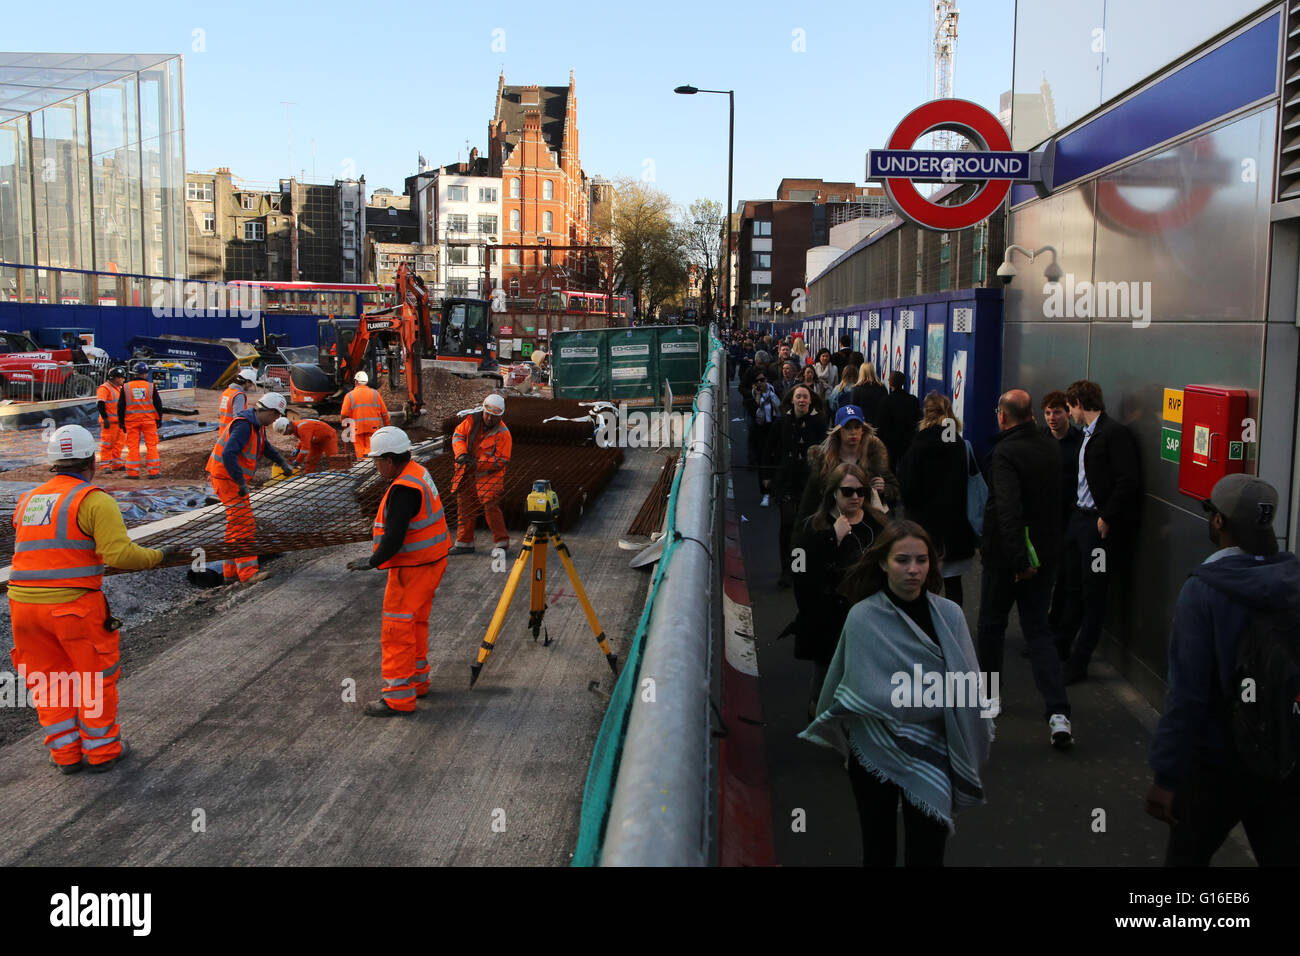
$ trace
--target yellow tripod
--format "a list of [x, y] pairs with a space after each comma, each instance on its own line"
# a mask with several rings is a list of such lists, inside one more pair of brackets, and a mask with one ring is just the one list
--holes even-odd
[[[488, 629], [479, 649], [476, 662], [471, 665], [471, 687], [477, 680], [483, 665], [492, 652], [518, 585], [530, 560], [532, 565], [529, 626], [536, 641], [541, 631], [546, 607], [546, 584], [547, 548], [552, 541], [571, 582], [600, 648], [613, 672], [618, 674], [617, 655], [612, 652], [574, 566], [567, 547], [555, 528], [555, 519], [559, 511], [558, 499], [547, 481], [535, 481], [533, 491], [528, 497], [528, 514], [538, 516], [530, 524], [525, 534], [519, 555], [510, 573]], [[542, 646], [550, 646], [549, 632]]]

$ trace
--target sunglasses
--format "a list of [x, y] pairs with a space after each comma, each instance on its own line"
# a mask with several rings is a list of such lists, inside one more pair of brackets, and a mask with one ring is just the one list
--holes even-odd
[[844, 497], [865, 497], [866, 493], [866, 489], [859, 487], [849, 487], [841, 486], [838, 490], [839, 494]]

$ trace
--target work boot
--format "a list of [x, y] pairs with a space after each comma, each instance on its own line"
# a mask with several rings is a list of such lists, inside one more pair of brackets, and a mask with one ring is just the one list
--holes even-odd
[[368, 702], [365, 706], [364, 711], [365, 716], [381, 717], [409, 716], [415, 713], [415, 710], [407, 711], [400, 711], [390, 707], [386, 702], [381, 699]]
[[449, 550], [449, 554], [455, 555], [460, 554], [472, 553], [475, 551], [475, 547], [473, 543], [464, 543], [458, 542]]
[[493, 543], [493, 551], [500, 549], [504, 554], [504, 556], [509, 557], [511, 550], [511, 543], [510, 539], [506, 539], [506, 540]]
[[52, 753], [49, 758], [53, 765], [58, 768], [59, 772], [64, 775], [74, 774], [80, 772], [83, 768], [83, 762], [79, 759], [77, 762], [69, 764], [63, 764], [56, 762]]
[[92, 773], [103, 773], [109, 771], [116, 765], [126, 759], [130, 753], [130, 749], [126, 741], [120, 741], [121, 749], [119, 755], [107, 761], [100, 763], [89, 763], [87, 769]]
[[140, 478], [139, 474], [135, 475], [128, 474], [123, 477], [127, 480], [139, 480]]

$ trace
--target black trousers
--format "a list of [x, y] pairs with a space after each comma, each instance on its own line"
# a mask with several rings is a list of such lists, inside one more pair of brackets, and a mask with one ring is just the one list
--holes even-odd
[[1294, 771], [1289, 779], [1279, 782], [1263, 781], [1244, 772], [1213, 767], [1193, 758], [1193, 765], [1174, 797], [1172, 814], [1179, 822], [1171, 826], [1165, 866], [1208, 866], [1230, 831], [1239, 821], [1243, 826], [1253, 852], [1260, 866], [1300, 866], [1300, 770]]
[[1098, 514], [1075, 508], [1066, 526], [1062, 572], [1065, 577], [1065, 600], [1056, 634], [1058, 649], [1063, 657], [1069, 657], [1072, 665], [1086, 666], [1100, 641], [1105, 619], [1111, 579], [1122, 570], [1124, 553], [1115, 545], [1114, 531], [1104, 540], [1097, 529]]
[[797, 515], [798, 503], [791, 492], [783, 492], [778, 494], [777, 499], [780, 513], [779, 540], [778, 544], [780, 549], [779, 562], [783, 576], [791, 573], [791, 547], [793, 530]]
[[849, 753], [849, 776], [858, 810], [863, 843], [864, 867], [893, 867], [897, 865], [897, 825], [898, 803], [902, 798], [904, 827], [904, 865], [911, 867], [942, 867], [948, 829], [946, 825], [929, 817], [909, 803], [898, 786], [882, 781], [861, 766], [855, 757]]
[[759, 485], [759, 495], [766, 494], [765, 485], [769, 479], [768, 469], [763, 463], [763, 456], [772, 425], [751, 422], [748, 435], [748, 463], [755, 471]]
[[1030, 653], [1031, 666], [1036, 686], [1044, 701], [1046, 720], [1055, 714], [1070, 715], [1070, 707], [1065, 688], [1063, 674], [1052, 632], [1048, 625], [1048, 612], [1056, 570], [1046, 564], [1031, 578], [1016, 583], [1010, 568], [989, 565], [984, 567], [981, 582], [981, 600], [977, 630], [977, 654], [981, 669], [987, 674], [1000, 674], [1003, 664], [1005, 633], [1013, 604], [1018, 608], [1021, 627]]

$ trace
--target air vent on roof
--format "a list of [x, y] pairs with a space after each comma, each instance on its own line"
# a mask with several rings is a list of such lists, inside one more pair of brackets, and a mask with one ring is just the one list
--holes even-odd
[[1287, 22], [1286, 59], [1281, 134], [1279, 139], [1280, 153], [1278, 160], [1278, 201], [1300, 198], [1300, 3], [1292, 3], [1288, 8]]

